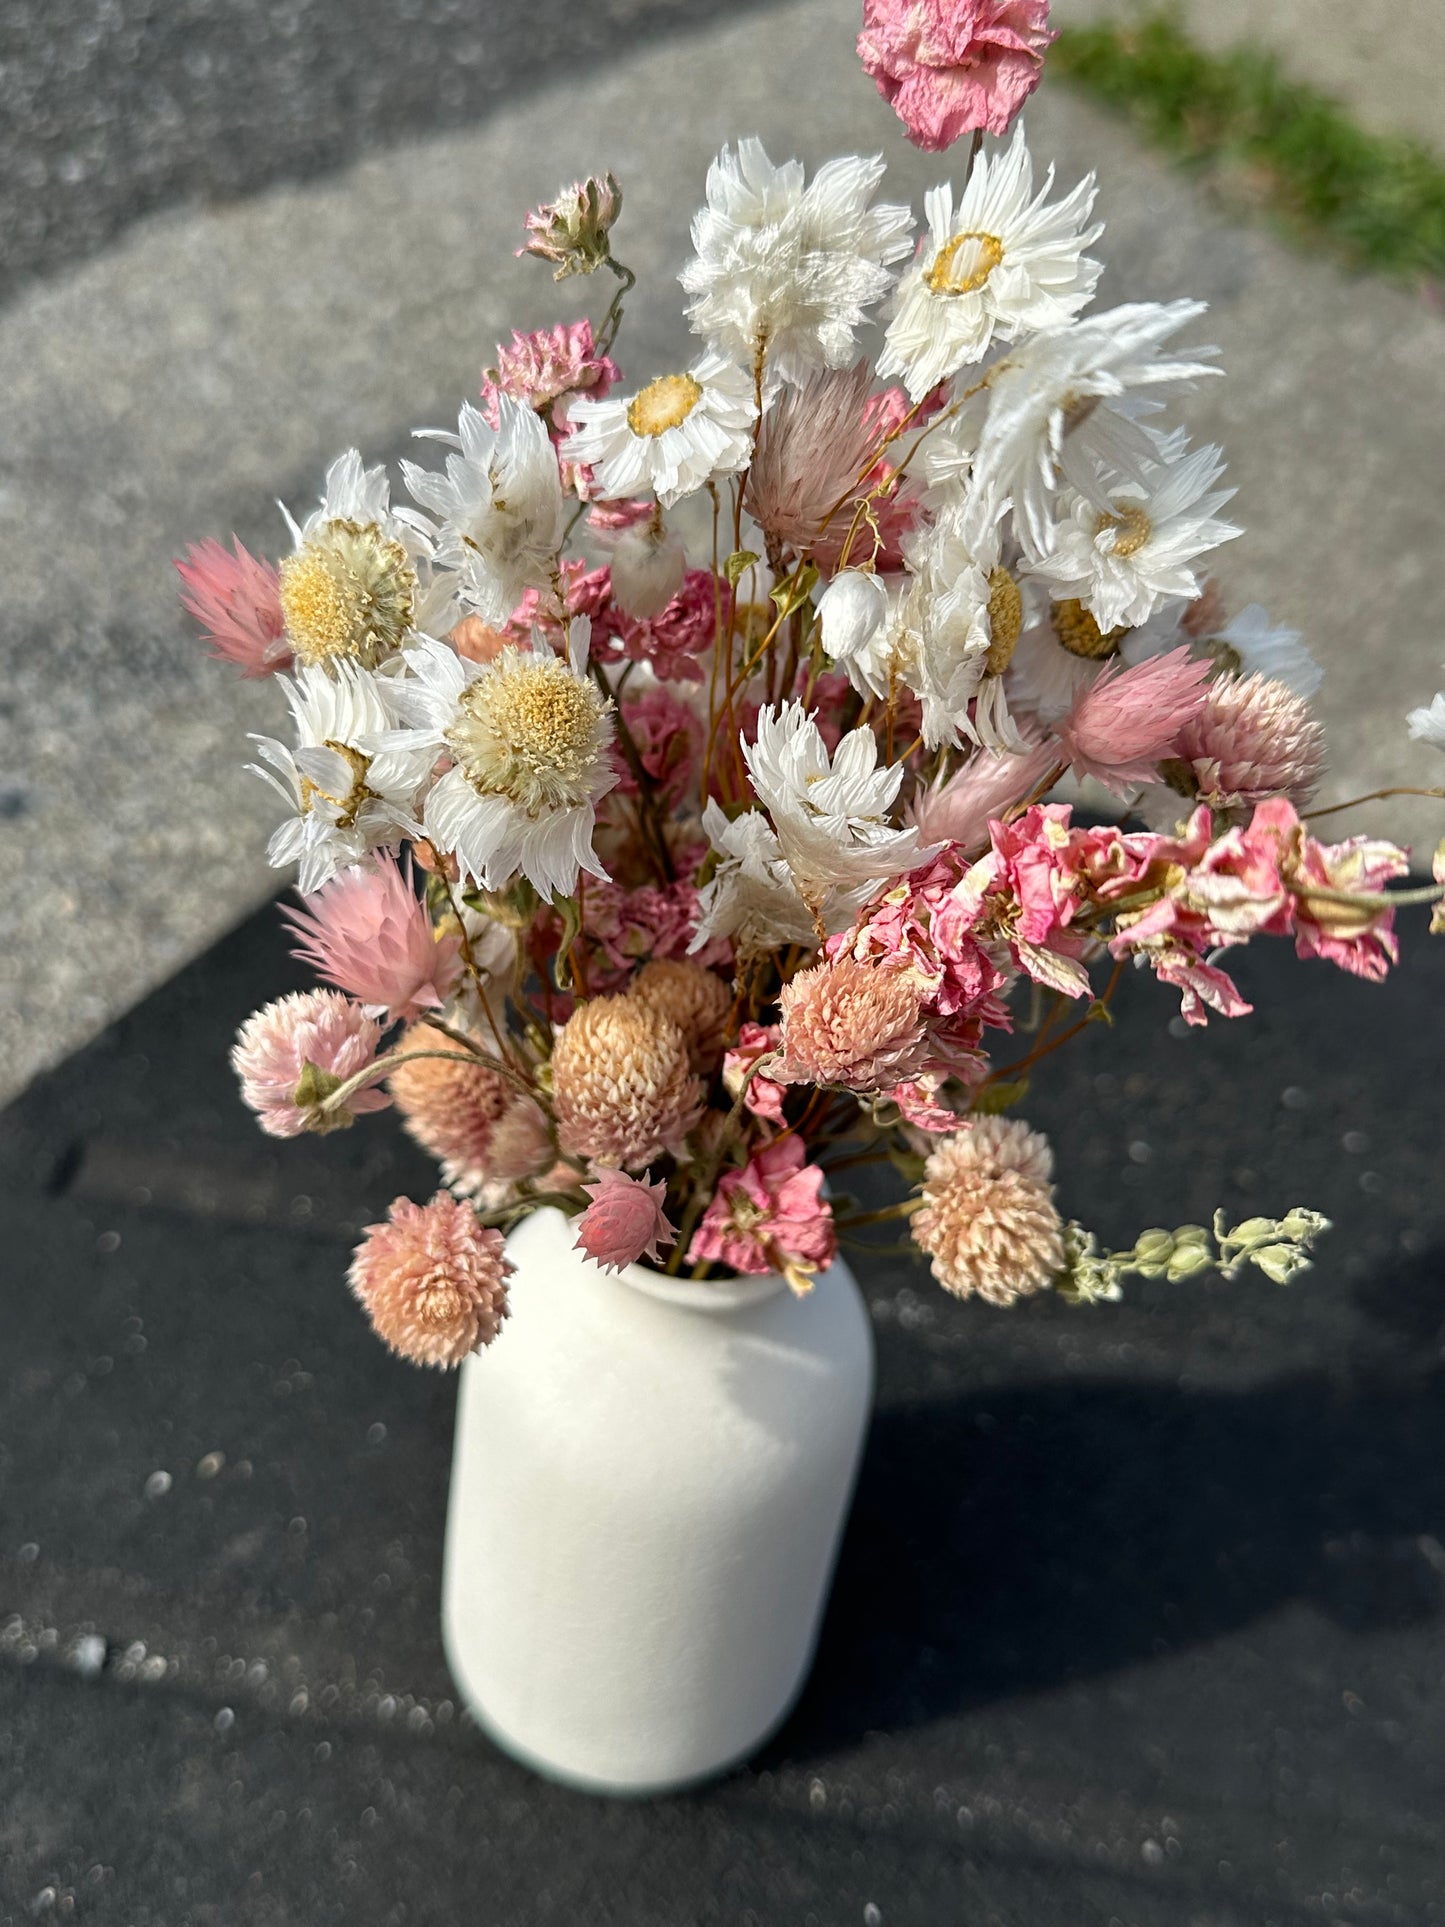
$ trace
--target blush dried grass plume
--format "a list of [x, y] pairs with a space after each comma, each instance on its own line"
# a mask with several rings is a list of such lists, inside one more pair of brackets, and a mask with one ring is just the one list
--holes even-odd
[[1281, 683], [1256, 674], [1246, 678], [1221, 677], [1212, 684], [1200, 713], [1181, 731], [1175, 752], [1193, 794], [1216, 809], [1258, 803], [1280, 794], [1299, 808], [1311, 798], [1325, 766], [1325, 732], [1306, 701]]
[[182, 583], [181, 605], [196, 620], [216, 657], [233, 663], [250, 680], [290, 669], [294, 655], [285, 639], [278, 570], [267, 561], [252, 556], [233, 535], [233, 553], [212, 538], [189, 547], [185, 559], [175, 564]]
[[456, 935], [437, 933], [413, 886], [410, 860], [404, 866], [389, 853], [377, 853], [367, 864], [351, 867], [304, 901], [302, 908], [283, 909], [283, 918], [299, 942], [292, 955], [311, 964], [321, 978], [393, 1020], [410, 1020], [445, 1004], [461, 974], [460, 942]]
[[932, 1260], [933, 1274], [946, 1289], [960, 1297], [976, 1296], [1001, 1307], [1048, 1288], [1065, 1263], [1061, 1220], [1052, 1200], [1052, 1154], [1045, 1138], [1020, 1121], [984, 1116], [963, 1131], [943, 1140], [927, 1161], [922, 1204], [910, 1220], [913, 1239]]
[[703, 1088], [691, 1071], [686, 1037], [673, 1021], [634, 995], [602, 996], [577, 1007], [558, 1036], [552, 1058], [553, 1093], [562, 1150], [602, 1165], [637, 1170], [666, 1152], [676, 1152], [702, 1112]]
[[686, 960], [656, 960], [645, 965], [630, 988], [633, 995], [676, 1024], [686, 1040], [693, 1071], [710, 1076], [721, 1064], [733, 1011], [733, 992], [717, 973]]
[[[852, 511], [836, 506], [856, 493], [871, 448], [882, 439], [865, 414], [872, 374], [866, 360], [849, 369], [816, 371], [799, 386], [783, 389], [766, 410], [759, 433], [756, 453], [750, 472], [744, 506], [771, 538], [800, 550], [810, 546], [818, 536], [830, 511], [847, 527]], [[859, 552], [867, 555], [866, 541]]]
[[1117, 793], [1156, 777], [1160, 761], [1171, 755], [1206, 705], [1211, 665], [1194, 659], [1186, 646], [1128, 667], [1112, 662], [1095, 681], [1082, 689], [1057, 732], [1077, 776], [1091, 775]]
[[926, 1064], [923, 979], [908, 966], [861, 962], [846, 953], [797, 974], [780, 994], [782, 1060], [774, 1076], [780, 1083], [807, 1083], [872, 1092], [917, 1077]]
[[424, 1206], [400, 1197], [390, 1205], [387, 1222], [367, 1227], [352, 1259], [348, 1281], [377, 1333], [392, 1351], [418, 1365], [452, 1369], [495, 1338], [507, 1313], [506, 1280], [511, 1270], [499, 1231], [481, 1226], [471, 1208], [442, 1191]]
[[379, 1025], [354, 1000], [331, 989], [289, 994], [254, 1013], [241, 1028], [231, 1054], [232, 1065], [241, 1081], [243, 1101], [257, 1114], [262, 1131], [277, 1137], [294, 1137], [308, 1131], [324, 1134], [350, 1125], [358, 1115], [386, 1108], [392, 1100], [379, 1087], [363, 1087], [337, 1107], [323, 1108], [325, 1100], [343, 1083], [375, 1061], [381, 1033]]

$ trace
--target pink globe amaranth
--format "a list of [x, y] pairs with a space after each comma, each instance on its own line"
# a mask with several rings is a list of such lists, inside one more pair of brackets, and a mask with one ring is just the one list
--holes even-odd
[[1044, 51], [1055, 36], [1048, 28], [1048, 0], [864, 0], [864, 27], [857, 45], [864, 68], [903, 121], [911, 142], [927, 151], [942, 152], [965, 134], [981, 130], [1001, 136], [1041, 77]]
[[577, 1222], [576, 1246], [598, 1265], [618, 1272], [643, 1258], [654, 1264], [660, 1261], [662, 1248], [675, 1244], [676, 1233], [665, 1215], [666, 1182], [631, 1177], [619, 1170], [604, 1170], [596, 1182], [582, 1186], [591, 1201]]
[[495, 1338], [507, 1313], [506, 1281], [511, 1269], [500, 1232], [480, 1225], [472, 1208], [441, 1191], [425, 1206], [400, 1197], [390, 1206], [387, 1223], [368, 1226], [354, 1255], [347, 1280], [380, 1337], [393, 1351], [419, 1365], [452, 1368]]
[[357, 1115], [386, 1108], [392, 1099], [376, 1085], [355, 1091], [341, 1107], [322, 1109], [323, 1100], [332, 1091], [376, 1061], [381, 1027], [358, 1003], [334, 990], [289, 994], [254, 1013], [240, 1029], [230, 1060], [241, 1082], [243, 1101], [257, 1113], [262, 1130], [277, 1137], [294, 1137], [308, 1131], [325, 1133], [351, 1124]]

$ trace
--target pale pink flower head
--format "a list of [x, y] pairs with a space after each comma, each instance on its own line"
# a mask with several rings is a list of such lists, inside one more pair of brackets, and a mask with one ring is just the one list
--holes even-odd
[[948, 1291], [960, 1297], [977, 1296], [997, 1306], [1011, 1305], [1021, 1297], [1047, 1289], [1064, 1265], [1063, 1226], [1052, 1197], [1052, 1155], [1046, 1140], [1021, 1121], [985, 1115], [941, 1142], [926, 1162], [922, 1207], [911, 1216], [910, 1229], [915, 1243], [931, 1258], [934, 1276]]
[[451, 1189], [464, 1195], [478, 1195], [495, 1177], [492, 1162], [493, 1140], [500, 1122], [513, 1100], [512, 1087], [495, 1071], [422, 1022], [403, 1034], [397, 1053], [399, 1060], [387, 1079], [408, 1136], [440, 1163], [444, 1180]]
[[664, 1213], [666, 1182], [634, 1178], [618, 1170], [606, 1170], [596, 1182], [581, 1187], [592, 1201], [578, 1220], [576, 1246], [597, 1264], [617, 1272], [644, 1258], [654, 1265], [660, 1262], [662, 1249], [674, 1245], [677, 1235]]
[[977, 750], [948, 783], [917, 794], [910, 812], [924, 844], [955, 844], [963, 855], [976, 854], [988, 844], [990, 820], [1003, 816], [1007, 809], [1029, 797], [1062, 760], [1052, 745], [1044, 743], [1033, 746], [1020, 755], [1001, 750]]
[[716, 636], [719, 613], [724, 624], [729, 621], [732, 604], [731, 588], [708, 569], [689, 569], [684, 576], [683, 585], [657, 615], [647, 619], [631, 618], [613, 604], [600, 637], [594, 620], [593, 655], [606, 663], [627, 659], [646, 663], [660, 680], [698, 682], [704, 675], [698, 659], [710, 649]]
[[285, 622], [280, 600], [278, 571], [267, 561], [252, 556], [233, 535], [233, 553], [211, 538], [189, 547], [186, 558], [174, 564], [182, 582], [181, 604], [200, 626], [214, 656], [235, 664], [247, 678], [259, 678], [290, 669], [294, 657], [284, 638]]
[[1174, 753], [1188, 726], [1201, 715], [1209, 695], [1210, 664], [1195, 660], [1186, 646], [1128, 667], [1113, 661], [1093, 682], [1082, 689], [1056, 731], [1076, 775], [1091, 775], [1117, 793], [1157, 776], [1160, 761]]
[[726, 1173], [691, 1241], [687, 1255], [689, 1263], [704, 1261], [723, 1263], [742, 1275], [781, 1272], [794, 1292], [807, 1292], [815, 1273], [831, 1264], [837, 1251], [831, 1208], [822, 1194], [824, 1174], [820, 1167], [808, 1163], [803, 1143], [794, 1135], [771, 1142], [753, 1155], [745, 1169]]
[[929, 1062], [924, 1010], [929, 981], [903, 962], [862, 962], [845, 952], [796, 974], [780, 993], [782, 1059], [775, 1074], [781, 1084], [805, 1083], [874, 1093], [916, 1078]]
[[514, 641], [514, 637], [485, 623], [476, 614], [468, 614], [448, 631], [447, 639], [459, 655], [466, 660], [481, 664], [491, 663]]
[[1298, 807], [1310, 799], [1325, 765], [1325, 733], [1306, 700], [1281, 683], [1256, 673], [1247, 678], [1221, 677], [1210, 686], [1205, 703], [1181, 730], [1172, 756], [1179, 768], [1169, 770], [1169, 780], [1218, 810], [1248, 806], [1282, 794]]
[[615, 536], [650, 522], [658, 513], [658, 504], [653, 497], [619, 498], [595, 501], [588, 509], [586, 519], [587, 527], [600, 536], [606, 537]]
[[609, 173], [603, 177], [591, 177], [560, 190], [554, 203], [545, 203], [528, 213], [523, 224], [529, 240], [517, 252], [552, 262], [556, 281], [578, 273], [589, 274], [606, 264], [609, 254], [609, 232], [621, 213], [622, 192], [615, 178]]
[[1353, 974], [1380, 982], [1398, 957], [1393, 908], [1383, 898], [1384, 884], [1408, 870], [1408, 853], [1387, 841], [1358, 836], [1336, 845], [1322, 844], [1308, 834], [1288, 799], [1276, 798], [1258, 805], [1242, 840], [1253, 846], [1271, 847], [1281, 878], [1293, 897], [1296, 950], [1301, 957], [1322, 957]]
[[783, 388], [767, 408], [759, 428], [756, 453], [749, 475], [744, 507], [770, 536], [799, 550], [811, 546], [830, 510], [847, 525], [852, 514], [836, 505], [857, 491], [868, 466], [868, 456], [879, 438], [865, 416], [871, 377], [867, 360], [849, 369], [819, 369], [800, 386]]
[[576, 1006], [556, 1039], [551, 1062], [559, 1142], [563, 1150], [600, 1164], [640, 1170], [665, 1152], [677, 1153], [702, 1114], [703, 1084], [692, 1071], [687, 1039], [674, 1021], [637, 996], [599, 996]]
[[354, 1092], [339, 1106], [323, 1109], [323, 1103], [339, 1086], [375, 1062], [381, 1033], [379, 1024], [349, 997], [332, 990], [291, 993], [256, 1012], [241, 1026], [230, 1060], [241, 1081], [243, 1102], [257, 1113], [262, 1130], [275, 1137], [294, 1137], [308, 1131], [324, 1133], [349, 1126], [358, 1115], [386, 1108], [392, 1100], [383, 1089], [371, 1085]]
[[442, 1008], [462, 973], [460, 943], [456, 935], [438, 935], [413, 886], [411, 868], [387, 851], [345, 871], [304, 901], [301, 908], [286, 907], [282, 916], [300, 942], [292, 954], [311, 965], [323, 980], [359, 999], [375, 1015], [385, 1015], [389, 1021], [413, 1019], [426, 1010]]
[[500, 1232], [480, 1225], [472, 1208], [441, 1191], [426, 1206], [398, 1197], [389, 1208], [387, 1223], [368, 1226], [353, 1257], [347, 1280], [376, 1331], [392, 1351], [418, 1365], [452, 1369], [495, 1338], [507, 1313], [507, 1279], [512, 1269]]
[[865, 69], [904, 123], [910, 141], [929, 152], [941, 152], [964, 135], [980, 129], [1000, 136], [1040, 79], [1044, 52], [1055, 35], [1048, 30], [1048, 0], [864, 0], [864, 28], [857, 45]]
[[566, 413], [557, 404], [573, 393], [586, 393], [597, 399], [603, 398], [620, 372], [609, 356], [596, 354], [591, 321], [585, 318], [527, 334], [514, 330], [510, 346], [498, 347], [496, 365], [485, 370], [481, 389], [482, 411], [494, 429], [499, 423], [498, 397], [506, 395], [523, 402], [548, 420], [555, 433], [562, 430]]
[[734, 1101], [745, 1088], [744, 1105], [752, 1114], [780, 1125], [784, 1122], [784, 1102], [787, 1092], [782, 1084], [763, 1072], [754, 1070], [754, 1066], [777, 1052], [780, 1044], [780, 1028], [750, 1021], [742, 1024], [735, 1045], [725, 1053], [723, 1061], [723, 1085]]

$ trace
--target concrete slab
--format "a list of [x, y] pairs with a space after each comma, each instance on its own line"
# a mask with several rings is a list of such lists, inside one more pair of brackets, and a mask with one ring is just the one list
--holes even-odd
[[[687, 352], [675, 286], [707, 161], [723, 138], [751, 131], [814, 162], [848, 146], [887, 152], [892, 193], [915, 202], [941, 169], [906, 146], [853, 59], [853, 11], [834, 0], [801, 0], [770, 13], [765, 62], [747, 18], [670, 42], [510, 108], [480, 127], [400, 148], [328, 179], [201, 214], [177, 211], [137, 225], [103, 256], [31, 290], [0, 316], [0, 530], [9, 569], [0, 627], [0, 1094], [62, 1056], [276, 885], [260, 854], [272, 815], [264, 789], [242, 771], [244, 733], [277, 720], [276, 692], [242, 685], [203, 658], [178, 615], [169, 561], [190, 539], [235, 528], [252, 545], [280, 547], [272, 496], [307, 501], [329, 456], [352, 441], [374, 458], [397, 451], [411, 426], [451, 416], [501, 333], [573, 313], [592, 289], [511, 257], [521, 210], [577, 171], [610, 164], [629, 191], [621, 247], [644, 278], [621, 356], [637, 378]], [[1221, 558], [1230, 591], [1302, 629], [1329, 667], [1322, 706], [1334, 738], [1333, 795], [1441, 775], [1436, 758], [1405, 744], [1400, 716], [1441, 682], [1433, 563], [1442, 543], [1438, 451], [1445, 414], [1445, 325], [1403, 295], [1285, 251], [1266, 234], [1231, 228], [1179, 177], [1073, 94], [1045, 87], [1029, 113], [1033, 144], [1069, 177], [1096, 165], [1109, 227], [1103, 301], [1194, 292], [1214, 304], [1206, 329], [1232, 372], [1192, 406], [1197, 432], [1226, 442], [1248, 535]], [[1398, 804], [1376, 821], [1431, 846], [1445, 812]]]

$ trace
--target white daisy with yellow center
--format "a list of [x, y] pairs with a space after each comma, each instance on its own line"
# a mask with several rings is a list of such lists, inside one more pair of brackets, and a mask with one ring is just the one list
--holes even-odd
[[1054, 171], [1034, 196], [1032, 163], [1020, 129], [1007, 149], [991, 157], [980, 154], [956, 203], [952, 185], [937, 186], [924, 197], [930, 235], [900, 281], [878, 369], [880, 378], [901, 377], [914, 402], [965, 367], [979, 362], [995, 338], [1011, 342], [1026, 332], [1067, 324], [1092, 298], [1102, 267], [1082, 252], [1102, 231], [1102, 224], [1087, 225], [1096, 193], [1092, 173], [1060, 201], [1048, 204]]
[[747, 371], [711, 352], [686, 372], [660, 376], [629, 399], [576, 400], [569, 417], [575, 428], [567, 443], [567, 460], [595, 467], [596, 493], [606, 500], [654, 492], [664, 508], [702, 488], [710, 478], [743, 470], [750, 458], [756, 405], [753, 380]]
[[565, 658], [538, 641], [529, 650], [510, 645], [488, 664], [470, 663], [444, 644], [425, 637], [406, 656], [407, 675], [394, 699], [412, 728], [402, 732], [453, 763], [428, 794], [423, 818], [427, 836], [440, 851], [455, 855], [465, 881], [498, 891], [520, 872], [547, 899], [574, 892], [580, 870], [601, 878], [606, 875], [592, 848], [597, 803], [619, 780], [610, 758], [614, 735], [611, 705], [587, 675], [589, 621], [574, 617]]
[[1105, 634], [1122, 625], [1134, 628], [1146, 622], [1169, 597], [1196, 597], [1201, 586], [1192, 564], [1201, 556], [1243, 532], [1217, 515], [1236, 491], [1215, 488], [1224, 468], [1220, 448], [1207, 445], [1187, 454], [1183, 430], [1167, 436], [1144, 427], [1157, 455], [1141, 482], [1097, 472], [1088, 491], [1065, 490], [1058, 499], [1057, 516], [1041, 558], [1030, 567], [1059, 598], [1077, 598]]

